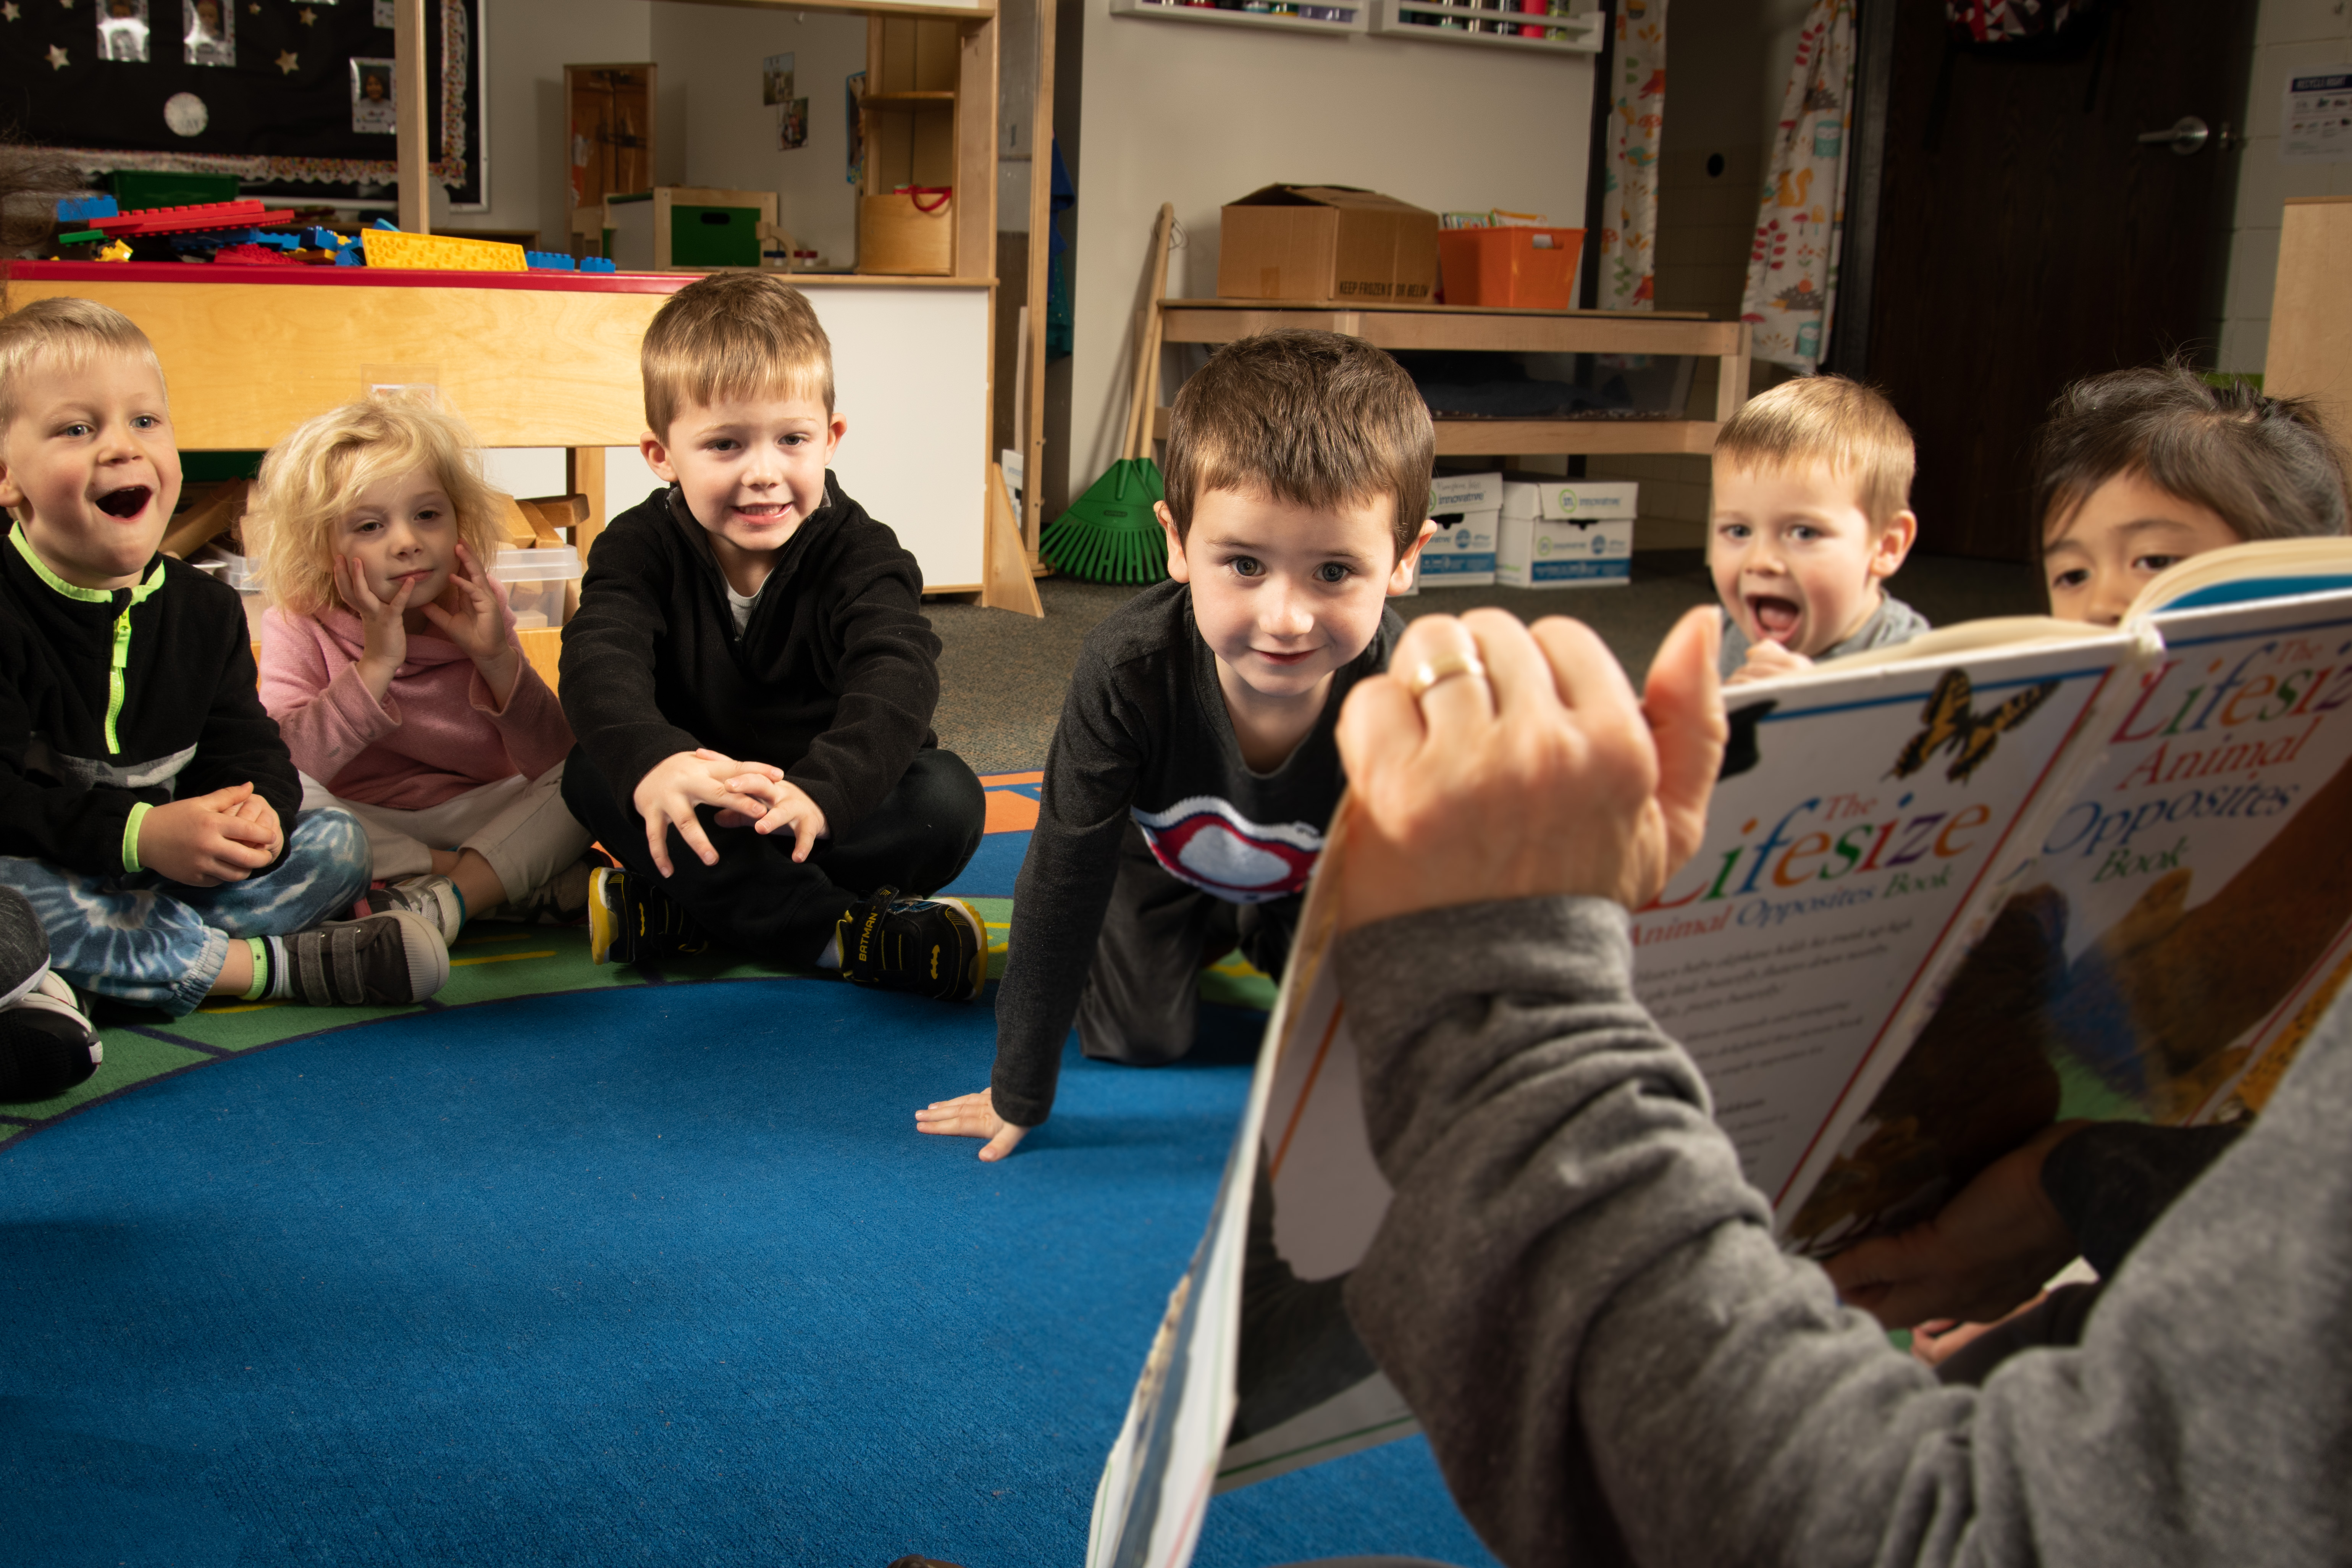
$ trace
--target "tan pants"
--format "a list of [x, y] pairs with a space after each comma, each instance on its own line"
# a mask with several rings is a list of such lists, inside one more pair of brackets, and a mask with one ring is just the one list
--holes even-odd
[[305, 810], [338, 805], [357, 816], [368, 836], [375, 879], [390, 881], [432, 870], [432, 851], [475, 849], [496, 873], [510, 900], [534, 891], [578, 860], [590, 843], [590, 834], [568, 811], [561, 795], [563, 764], [560, 763], [534, 779], [517, 774], [466, 792], [440, 805], [422, 810], [399, 810], [341, 799], [317, 780], [302, 774]]

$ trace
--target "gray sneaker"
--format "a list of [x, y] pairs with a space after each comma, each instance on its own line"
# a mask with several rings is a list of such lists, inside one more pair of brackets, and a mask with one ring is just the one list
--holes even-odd
[[397, 909], [350, 921], [329, 922], [282, 940], [289, 972], [287, 994], [292, 1000], [311, 1005], [396, 1005], [425, 1001], [446, 983], [450, 968], [446, 944], [436, 926], [412, 910]]
[[68, 984], [46, 968], [0, 1009], [0, 1103], [24, 1103], [49, 1100], [88, 1079], [102, 1062], [102, 1047]]
[[452, 879], [443, 874], [426, 873], [403, 879], [380, 889], [372, 889], [362, 894], [353, 908], [355, 919], [402, 909], [413, 911], [436, 926], [445, 944], [456, 942], [465, 921], [462, 897]]

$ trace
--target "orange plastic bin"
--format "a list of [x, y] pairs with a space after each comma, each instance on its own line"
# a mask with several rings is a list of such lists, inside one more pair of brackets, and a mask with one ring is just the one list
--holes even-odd
[[1573, 303], [1579, 261], [1585, 231], [1577, 228], [1487, 227], [1442, 230], [1437, 235], [1444, 300], [1446, 304], [1567, 309]]

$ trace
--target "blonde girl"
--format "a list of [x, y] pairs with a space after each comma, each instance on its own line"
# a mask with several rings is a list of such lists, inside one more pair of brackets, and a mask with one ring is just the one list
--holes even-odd
[[380, 888], [365, 897], [372, 908], [413, 908], [454, 939], [469, 913], [565, 920], [585, 911], [588, 835], [562, 805], [560, 780], [573, 739], [554, 695], [522, 655], [503, 592], [487, 569], [498, 548], [497, 494], [482, 480], [472, 439], [457, 418], [412, 401], [355, 401], [300, 426], [265, 458], [254, 502], [270, 607], [264, 616], [259, 690], [304, 778], [306, 804], [343, 805], [366, 826]]

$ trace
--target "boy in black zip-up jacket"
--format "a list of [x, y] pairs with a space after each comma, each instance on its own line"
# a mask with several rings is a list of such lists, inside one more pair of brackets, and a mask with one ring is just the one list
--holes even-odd
[[700, 279], [671, 298], [647, 330], [642, 354], [648, 426], [642, 450], [667, 487], [614, 521], [599, 538], [563, 642], [560, 692], [578, 744], [563, 775], [565, 802], [625, 868], [594, 875], [590, 903], [593, 958], [637, 963], [719, 942], [768, 961], [834, 968], [853, 981], [955, 1000], [976, 997], [985, 978], [985, 930], [970, 904], [920, 897], [950, 880], [979, 846], [985, 805], [977, 779], [931, 734], [940, 644], [920, 611], [920, 570], [892, 533], [842, 492], [826, 466], [847, 425], [834, 410], [830, 345], [804, 298], [775, 277], [734, 273]]
[[[368, 848], [357, 821], [340, 812], [297, 815], [301, 785], [275, 725], [259, 705], [245, 617], [234, 592], [156, 551], [181, 486], [164, 390], [152, 346], [126, 317], [87, 300], [41, 300], [0, 321], [0, 500], [15, 516], [0, 557], [0, 880], [26, 897], [46, 930], [53, 968], [74, 985], [179, 1016], [212, 994], [351, 1004], [421, 1001], [447, 977], [440, 934], [413, 916], [320, 924], [347, 908], [367, 883]], [[41, 1098], [89, 1075], [90, 1057], [67, 1082], [27, 1063], [59, 1060], [52, 1047], [80, 1028], [70, 1009], [19, 1005], [0, 1014], [0, 1099]]]

